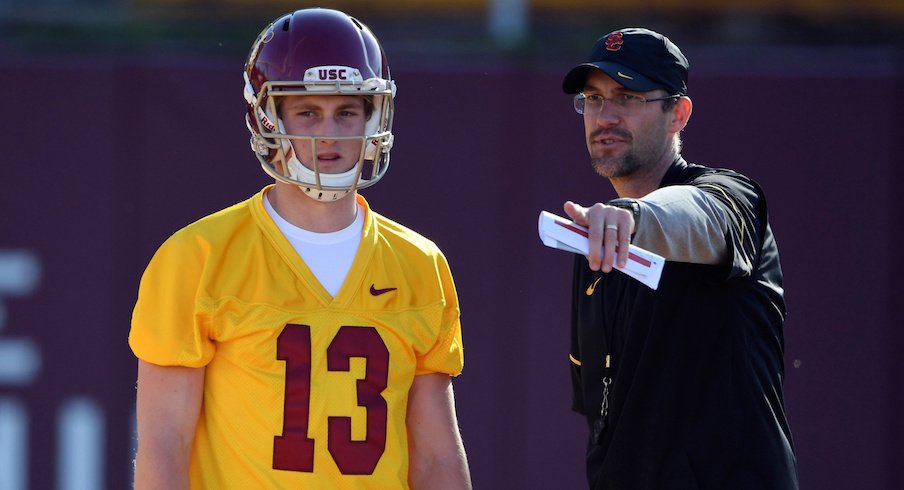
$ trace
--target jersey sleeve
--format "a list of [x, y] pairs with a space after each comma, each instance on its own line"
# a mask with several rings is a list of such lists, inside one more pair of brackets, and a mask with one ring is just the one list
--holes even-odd
[[211, 338], [209, 309], [204, 304], [201, 283], [206, 255], [197, 238], [180, 231], [168, 240], [159, 248], [146, 269], [140, 282], [138, 298], [133, 312], [129, 342], [132, 351], [138, 358], [154, 364], [168, 366], [200, 367], [206, 365], [214, 355], [215, 345]]
[[661, 255], [671, 261], [714, 265], [724, 263], [727, 256], [727, 249], [725, 236], [728, 225], [725, 213], [712, 197], [702, 190], [692, 185], [670, 185], [656, 190], [637, 201], [642, 217], [635, 225], [635, 234], [632, 240], [633, 244]]
[[729, 264], [728, 277], [741, 277], [750, 275], [760, 259], [759, 254], [762, 249], [762, 243], [768, 218], [766, 208], [765, 198], [761, 189], [753, 180], [734, 172], [725, 171], [704, 174], [693, 184], [705, 193], [724, 211], [728, 224], [725, 237]]
[[439, 328], [435, 343], [428, 351], [418, 357], [417, 362], [416, 374], [445, 373], [454, 376], [459, 375], [463, 369], [464, 359], [460, 320], [460, 308], [456, 290], [447, 259], [437, 250], [435, 262], [435, 267], [439, 286], [442, 291], [443, 305], [439, 320]]
[[672, 261], [723, 266], [726, 278], [749, 276], [760, 259], [759, 255], [766, 232], [767, 217], [765, 199], [759, 186], [752, 180], [738, 173], [723, 169], [706, 169], [685, 181], [660, 188], [638, 200], [641, 207], [641, 217], [632, 243], [662, 255]]

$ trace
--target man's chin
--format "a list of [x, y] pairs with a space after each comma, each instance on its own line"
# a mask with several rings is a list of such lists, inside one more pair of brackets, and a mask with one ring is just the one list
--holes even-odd
[[614, 176], [617, 176], [621, 173], [622, 169], [621, 161], [617, 159], [607, 158], [593, 158], [591, 161], [594, 171], [599, 175], [603, 177], [610, 178]]
[[596, 173], [601, 176], [609, 179], [627, 177], [632, 175], [637, 171], [639, 167], [631, 164], [631, 160], [623, 158], [608, 159], [592, 159], [592, 165]]

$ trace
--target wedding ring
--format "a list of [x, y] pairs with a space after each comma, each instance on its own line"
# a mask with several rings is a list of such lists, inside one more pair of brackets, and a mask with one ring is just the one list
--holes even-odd
[[609, 224], [605, 226], [606, 231], [607, 230], [611, 229], [617, 231], [618, 227], [618, 226], [613, 224]]

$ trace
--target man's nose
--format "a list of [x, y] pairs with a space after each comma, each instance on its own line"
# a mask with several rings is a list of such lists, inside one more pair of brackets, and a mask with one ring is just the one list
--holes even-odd
[[605, 101], [600, 108], [596, 115], [595, 120], [596, 124], [600, 126], [610, 126], [616, 124], [620, 121], [621, 115], [615, 108], [613, 104], [608, 101]]
[[338, 121], [331, 117], [327, 118], [324, 118], [318, 126], [316, 134], [318, 135], [318, 139], [325, 141], [335, 141], [329, 138], [340, 135], [340, 127]]

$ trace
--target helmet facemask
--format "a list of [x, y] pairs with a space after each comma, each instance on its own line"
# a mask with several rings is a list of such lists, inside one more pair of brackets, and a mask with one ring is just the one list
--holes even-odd
[[[254, 125], [262, 129], [258, 132], [252, 131], [252, 146], [264, 170], [275, 179], [298, 186], [305, 194], [319, 201], [334, 201], [358, 189], [376, 184], [389, 167], [389, 152], [394, 141], [391, 131], [395, 87], [393, 81], [380, 79], [361, 80], [356, 70], [346, 67], [316, 67], [307, 71], [317, 77], [316, 72], [341, 70], [353, 73], [349, 81], [306, 81], [301, 84], [290, 82], [267, 82], [261, 89], [261, 96], [255, 97], [246, 76], [246, 95], [252, 114], [258, 115], [254, 121], [248, 121], [249, 129]], [[361, 96], [366, 98], [367, 115], [363, 134], [350, 136], [301, 134], [289, 134], [279, 114], [282, 99], [289, 96], [306, 96], [310, 95]], [[350, 170], [340, 173], [320, 172], [317, 159], [318, 147], [325, 140], [337, 141], [348, 140], [361, 140], [361, 149], [356, 163]], [[298, 155], [291, 141], [307, 141], [310, 155]]]

